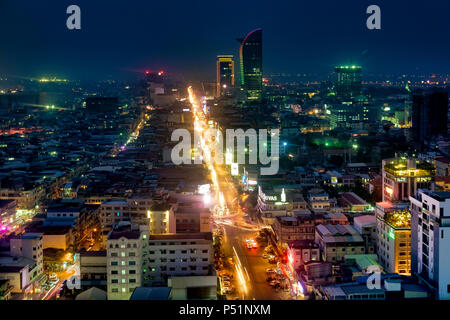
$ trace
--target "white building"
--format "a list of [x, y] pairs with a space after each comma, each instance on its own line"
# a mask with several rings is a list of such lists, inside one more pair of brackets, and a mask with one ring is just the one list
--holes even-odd
[[128, 300], [136, 287], [142, 286], [142, 271], [141, 266], [142, 264], [143, 246], [148, 236], [148, 231], [144, 230], [133, 230], [130, 223], [120, 223], [108, 234], [107, 245], [107, 288], [108, 300]]
[[412, 218], [411, 219], [411, 238], [412, 242], [411, 255], [412, 272], [418, 276], [434, 289], [436, 298], [443, 300], [450, 300], [450, 193], [425, 190], [419, 190], [414, 197], [410, 196]]
[[32, 260], [36, 262], [36, 267], [31, 275], [31, 279], [37, 279], [43, 276], [43, 233], [26, 233], [17, 238], [12, 238], [10, 241], [10, 255], [14, 257], [24, 257]]
[[149, 284], [166, 284], [167, 280], [172, 277], [187, 276], [206, 276], [211, 274], [213, 268], [213, 258], [212, 233], [184, 233], [182, 234], [170, 234], [150, 235], [148, 242], [148, 251], [144, 255], [143, 267], [144, 281]]

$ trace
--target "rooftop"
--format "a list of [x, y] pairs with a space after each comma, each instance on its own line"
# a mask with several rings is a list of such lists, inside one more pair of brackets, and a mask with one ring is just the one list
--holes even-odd
[[208, 232], [203, 232], [201, 233], [176, 233], [156, 234], [150, 235], [149, 240], [192, 240], [196, 239], [203, 240], [212, 240], [212, 233]]

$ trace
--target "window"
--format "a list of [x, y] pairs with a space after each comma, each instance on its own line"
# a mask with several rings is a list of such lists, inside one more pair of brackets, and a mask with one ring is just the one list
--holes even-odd
[[112, 288], [111, 291], [113, 293], [118, 293], [118, 288]]
[[135, 266], [136, 265], [136, 261], [129, 261], [129, 266]]
[[118, 271], [116, 270], [112, 270], [111, 273], [113, 275], [117, 275], [118, 273]]
[[135, 255], [135, 252], [130, 252], [129, 255], [131, 257], [135, 257], [136, 253]]
[[117, 257], [118, 256], [116, 252], [112, 252], [111, 255], [111, 257]]
[[124, 278], [122, 278], [121, 281], [123, 284], [126, 283], [126, 279]]
[[129, 279], [129, 282], [132, 283], [136, 283], [136, 279]]
[[111, 266], [118, 266], [118, 262], [116, 261], [111, 261]]
[[111, 282], [113, 284], [117, 284], [118, 283], [118, 279], [112, 279]]
[[129, 274], [136, 274], [136, 270], [129, 270]]
[[126, 270], [122, 269], [124, 270], [121, 270], [121, 274], [124, 275], [126, 274]]

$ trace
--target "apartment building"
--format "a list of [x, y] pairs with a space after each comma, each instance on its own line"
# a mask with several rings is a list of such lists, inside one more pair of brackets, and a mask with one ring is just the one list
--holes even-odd
[[108, 234], [107, 245], [107, 288], [108, 300], [128, 300], [136, 287], [142, 286], [142, 259], [145, 242], [148, 237], [148, 230], [134, 230], [129, 222], [122, 222], [115, 226], [113, 230]]
[[292, 216], [276, 217], [272, 226], [272, 227], [279, 243], [287, 243], [288, 241], [301, 240], [315, 240], [315, 221], [313, 215], [308, 216]]
[[36, 267], [34, 270], [34, 274], [31, 275], [32, 278], [37, 278], [42, 276], [43, 272], [43, 233], [26, 233], [16, 238], [12, 238], [10, 241], [10, 255], [14, 257], [24, 257], [32, 260], [36, 262]]
[[172, 277], [193, 276], [208, 276], [213, 268], [213, 258], [212, 233], [191, 233], [150, 235], [148, 241], [148, 248], [143, 256], [143, 268], [144, 282], [153, 285], [166, 285], [168, 279]]
[[445, 300], [450, 300], [450, 277], [448, 272], [450, 269], [450, 193], [425, 190], [419, 190], [416, 195], [410, 197], [411, 207], [411, 271], [432, 288], [436, 299]]
[[351, 225], [325, 225], [321, 224], [316, 227], [316, 234], [315, 240], [318, 244], [322, 253], [322, 260], [334, 263], [343, 261], [345, 256], [349, 254], [362, 254], [366, 251], [364, 239], [362, 237]]

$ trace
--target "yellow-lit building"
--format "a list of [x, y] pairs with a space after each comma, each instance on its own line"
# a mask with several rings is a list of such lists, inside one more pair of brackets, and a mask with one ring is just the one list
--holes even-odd
[[234, 87], [235, 79], [234, 63], [233, 59], [233, 55], [218, 55], [216, 64], [217, 72], [217, 92], [216, 94], [218, 97], [226, 93], [230, 88]]
[[383, 185], [382, 194], [382, 198], [383, 202], [390, 201], [409, 201], [409, 196], [413, 196], [419, 188], [430, 189], [433, 182], [436, 170], [434, 165], [425, 161], [419, 159], [399, 157], [399, 158], [386, 159], [382, 161], [382, 181]]
[[397, 273], [407, 275], [411, 275], [411, 215], [409, 209], [409, 203], [406, 202], [402, 203], [380, 202], [376, 204], [377, 243], [377, 253], [380, 263], [387, 273]]

